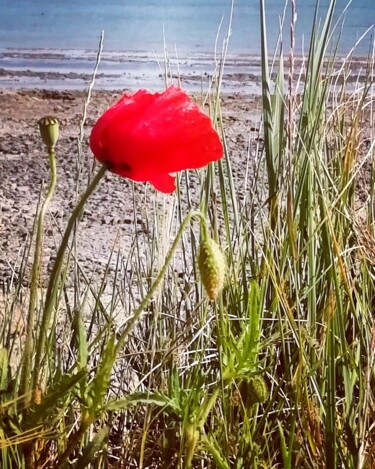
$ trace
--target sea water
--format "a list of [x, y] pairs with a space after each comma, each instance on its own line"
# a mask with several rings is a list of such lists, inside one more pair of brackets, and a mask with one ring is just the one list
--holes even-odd
[[[0, 85], [9, 86], [13, 84], [36, 86], [42, 79], [35, 74], [46, 72], [42, 81], [51, 83], [59, 79], [53, 72], [71, 75], [64, 80], [73, 86], [80, 79], [77, 75], [91, 72], [101, 31], [104, 31], [103, 61], [100, 72], [108, 77], [102, 81], [104, 87], [122, 87], [127, 75], [136, 71], [138, 76], [153, 79], [162, 73], [154, 58], [163, 56], [166, 45], [169, 56], [180, 57], [184, 74], [210, 74], [210, 69], [206, 66], [207, 60], [211, 65], [215, 47], [220, 51], [229, 31], [232, 4], [230, 0], [32, 0], [0, 0]], [[260, 35], [259, 0], [234, 0], [228, 52], [240, 62], [240, 57], [260, 57]], [[338, 22], [332, 33], [332, 44], [339, 39], [339, 53], [345, 55], [375, 22], [375, 0], [353, 0], [346, 10], [347, 0], [338, 0], [334, 20]], [[296, 37], [296, 52], [300, 54], [307, 50], [315, 11], [316, 0], [296, 0], [297, 8]], [[268, 45], [271, 50], [275, 47], [285, 4], [284, 0], [265, 0], [267, 20]], [[366, 55], [371, 47], [371, 31], [356, 46], [356, 55]], [[284, 51], [289, 51], [290, 4], [286, 10], [283, 38]], [[321, 0], [318, 15], [322, 22], [326, 17], [329, 0]], [[233, 73], [242, 73], [239, 67]], [[7, 75], [7, 71], [13, 71], [13, 75]]]

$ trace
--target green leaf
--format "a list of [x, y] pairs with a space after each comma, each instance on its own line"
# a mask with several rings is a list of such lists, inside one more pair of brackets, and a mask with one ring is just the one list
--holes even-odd
[[202, 438], [202, 440], [206, 448], [213, 458], [215, 462], [218, 469], [229, 469], [230, 467], [229, 463], [226, 461], [219, 443], [217, 441], [213, 435], [205, 436], [205, 434]]
[[89, 466], [89, 464], [93, 462], [96, 457], [97, 452], [101, 450], [105, 441], [108, 437], [109, 433], [109, 427], [107, 426], [100, 429], [93, 439], [84, 449], [82, 455], [78, 459], [75, 466], [77, 468], [85, 468]]
[[87, 375], [87, 372], [84, 368], [73, 375], [63, 375], [58, 382], [54, 383], [54, 385], [49, 389], [48, 394], [42, 397], [41, 403], [35, 406], [35, 411], [34, 416], [32, 419], [33, 424], [38, 421], [45, 420], [47, 416], [51, 409], [55, 410], [58, 405], [58, 401], [64, 398], [68, 392], [72, 390], [73, 387]]
[[0, 391], [5, 391], [8, 389], [9, 379], [8, 381], [9, 371], [8, 350], [5, 348], [1, 348], [0, 351]]
[[105, 349], [101, 355], [101, 361], [98, 366], [98, 370], [94, 378], [89, 387], [88, 393], [92, 398], [92, 410], [96, 410], [100, 408], [102, 404], [103, 399], [107, 393], [111, 376], [112, 369], [116, 358], [115, 349], [115, 338], [113, 333], [106, 345]]
[[288, 449], [286, 443], [284, 432], [283, 428], [280, 422], [281, 421], [277, 421], [279, 432], [281, 446], [281, 450], [284, 467], [284, 468], [289, 469], [291, 468], [291, 453]]
[[129, 395], [128, 398], [109, 401], [105, 406], [105, 411], [117, 411], [122, 410], [132, 405], [142, 404], [145, 405], [154, 405], [162, 407], [168, 407], [179, 414], [181, 413], [181, 410], [176, 399], [171, 399], [167, 396], [161, 393], [155, 392], [139, 392]]
[[88, 347], [86, 339], [86, 332], [84, 324], [82, 317], [82, 313], [79, 307], [75, 312], [74, 321], [74, 325], [75, 337], [77, 342], [78, 356], [78, 360], [79, 366], [83, 368], [87, 366], [88, 360]]

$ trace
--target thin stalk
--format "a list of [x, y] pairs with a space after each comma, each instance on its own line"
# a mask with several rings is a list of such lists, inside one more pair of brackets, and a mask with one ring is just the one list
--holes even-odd
[[114, 356], [116, 357], [123, 346], [127, 337], [139, 319], [142, 313], [146, 308], [155, 293], [159, 287], [165, 275], [167, 269], [172, 259], [179, 242], [187, 226], [193, 218], [200, 218], [201, 226], [204, 231], [204, 234], [207, 238], [208, 232], [206, 217], [199, 211], [192, 211], [186, 216], [179, 229], [175, 239], [166, 257], [164, 264], [157, 277], [146, 296], [132, 316], [128, 320], [124, 329], [119, 338], [115, 348]]
[[88, 198], [94, 191], [107, 170], [107, 166], [103, 165], [98, 172], [89, 185], [76, 206], [73, 211], [70, 218], [60, 245], [54, 265], [51, 273], [47, 290], [41, 325], [37, 345], [34, 373], [33, 376], [33, 386], [34, 392], [40, 384], [40, 380], [42, 355], [45, 346], [48, 327], [50, 322], [51, 316], [56, 303], [57, 292], [59, 287], [59, 279], [62, 269], [64, 257], [71, 233], [75, 225], [76, 221], [79, 217]]
[[325, 449], [326, 467], [337, 469], [337, 450], [336, 417], [335, 399], [336, 391], [336, 379], [335, 346], [335, 322], [333, 317], [330, 317], [328, 325], [327, 352], [326, 356], [327, 370], [327, 380], [326, 417], [326, 434]]
[[35, 327], [37, 304], [37, 294], [40, 277], [41, 259], [43, 240], [43, 235], [45, 215], [55, 190], [57, 177], [56, 168], [56, 156], [54, 148], [50, 148], [48, 153], [50, 169], [51, 173], [50, 180], [46, 196], [38, 217], [36, 230], [36, 236], [34, 258], [31, 275], [30, 297], [28, 315], [27, 328], [24, 353], [24, 362], [21, 376], [20, 391], [20, 395], [24, 395], [24, 403], [26, 410], [29, 405], [31, 396], [29, 392], [31, 383], [29, 379], [31, 371], [31, 366], [33, 350], [35, 346], [33, 339], [33, 335]]

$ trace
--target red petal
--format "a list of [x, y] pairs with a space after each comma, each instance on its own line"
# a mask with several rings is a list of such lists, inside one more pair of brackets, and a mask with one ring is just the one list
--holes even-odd
[[[153, 95], [149, 94], [146, 90], [139, 90], [136, 94], [126, 93], [121, 97], [119, 101], [105, 112], [97, 121], [92, 130], [90, 137], [90, 146], [92, 151], [97, 159], [102, 162], [106, 162], [108, 151], [107, 142], [112, 133], [116, 132], [120, 123], [126, 123], [126, 121], [139, 114], [140, 108], [149, 106], [152, 101]], [[108, 156], [109, 160], [111, 157], [109, 154]], [[121, 122], [118, 121], [120, 117]]]
[[150, 181], [156, 189], [164, 193], [170, 193], [174, 192], [176, 188], [175, 182], [176, 176], [174, 175], [166, 174], [164, 175], [160, 175], [156, 177], [155, 177]]
[[180, 89], [175, 87], [170, 87], [163, 93], [151, 94], [142, 89], [134, 95], [126, 94], [98, 120], [91, 134], [90, 145], [94, 154], [100, 161], [109, 163], [111, 171], [138, 181], [154, 181], [166, 174], [186, 169], [199, 168], [221, 158], [223, 154], [223, 148], [220, 140], [212, 125], [210, 118]]

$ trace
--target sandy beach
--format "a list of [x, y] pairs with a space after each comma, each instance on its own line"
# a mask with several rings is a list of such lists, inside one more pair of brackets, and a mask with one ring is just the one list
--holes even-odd
[[[32, 232], [39, 195], [44, 194], [49, 175], [47, 155], [39, 136], [37, 120], [46, 115], [56, 116], [60, 121], [60, 137], [57, 147], [58, 184], [47, 221], [43, 263], [46, 269], [54, 257], [60, 234], [77, 199], [77, 194], [84, 190], [94, 163], [88, 144], [88, 136], [97, 118], [121, 96], [124, 88], [102, 89], [112, 85], [110, 69], [104, 65], [105, 73], [99, 71], [79, 143], [81, 121], [87, 93], [82, 87], [87, 89], [90, 75], [81, 71], [66, 72], [65, 68], [42, 72], [37, 69], [0, 69], [0, 179], [0, 282], [8, 283], [18, 273], [24, 249]], [[109, 172], [85, 208], [78, 239], [82, 266], [91, 272], [93, 268], [102, 271], [106, 266], [111, 248], [116, 239], [119, 251], [126, 253], [138, 229], [142, 231], [153, 204], [172, 204], [175, 199], [169, 196], [162, 196], [143, 184], [136, 184], [133, 198], [132, 183]], [[262, 147], [262, 140], [259, 130], [261, 103], [257, 90], [260, 86], [261, 64], [259, 58], [237, 55], [229, 58], [223, 77], [221, 100], [225, 138], [238, 192], [242, 198], [248, 197], [257, 157]], [[132, 53], [127, 55], [104, 57], [104, 61], [128, 67], [125, 75], [115, 75], [125, 83], [132, 83], [131, 90], [138, 86], [147, 88], [152, 78], [153, 82], [151, 89], [162, 90], [164, 78], [157, 66], [149, 76], [151, 57]], [[210, 73], [197, 73], [203, 65], [212, 67], [212, 60], [207, 62], [207, 56], [196, 55], [194, 60], [187, 61], [180, 71], [183, 87], [201, 103], [203, 95], [197, 89], [207, 90]], [[25, 60], [36, 64], [56, 60], [65, 60], [68, 68], [79, 56], [68, 59], [50, 52], [32, 51], [15, 52], [7, 51], [2, 59]], [[347, 76], [348, 88], [361, 85], [365, 79], [364, 58], [357, 57], [351, 63], [351, 72]], [[369, 179], [369, 165], [364, 165], [359, 176], [358, 193], [362, 201], [367, 197], [364, 181]], [[295, 92], [303, 88], [303, 58], [296, 58]], [[369, 136], [370, 120], [369, 116], [363, 124], [362, 136], [364, 143]], [[193, 194], [195, 190], [195, 173], [191, 171], [190, 182]], [[87, 55], [86, 67], [94, 61], [96, 55]], [[343, 63], [338, 59], [334, 67], [338, 72]], [[182, 191], [186, 185], [185, 179], [181, 185]], [[14, 86], [5, 86], [10, 80]], [[38, 79], [38, 86], [32, 87]], [[26, 83], [28, 88], [21, 88]]]
[[[0, 202], [1, 213], [0, 226], [0, 282], [8, 283], [18, 273], [24, 249], [32, 232], [34, 218], [40, 193], [44, 194], [49, 175], [47, 155], [39, 136], [37, 120], [46, 115], [58, 116], [61, 124], [59, 141], [56, 148], [58, 180], [56, 193], [50, 208], [46, 223], [45, 247], [43, 253], [44, 266], [49, 266], [55, 254], [59, 236], [75, 203], [77, 188], [81, 191], [87, 183], [88, 168], [92, 168], [94, 160], [88, 146], [88, 136], [94, 123], [104, 110], [119, 98], [120, 92], [94, 91], [89, 107], [85, 124], [80, 158], [78, 154], [78, 139], [86, 92], [76, 91], [15, 90], [0, 90], [0, 165], [1, 169]], [[172, 204], [175, 197], [158, 194], [145, 184], [135, 184], [134, 201], [133, 206], [132, 183], [109, 172], [85, 208], [78, 237], [80, 260], [83, 268], [90, 272], [94, 269], [99, 272], [105, 269], [114, 241], [119, 251], [126, 253], [135, 234], [145, 229], [143, 219], [152, 208], [154, 203]], [[254, 150], [260, 143], [258, 129], [260, 114], [259, 97], [242, 95], [223, 95], [222, 102], [225, 136], [233, 163], [234, 177], [239, 187], [248, 187], [249, 181], [245, 178], [249, 142]], [[195, 176], [192, 171], [190, 177], [193, 185]]]

